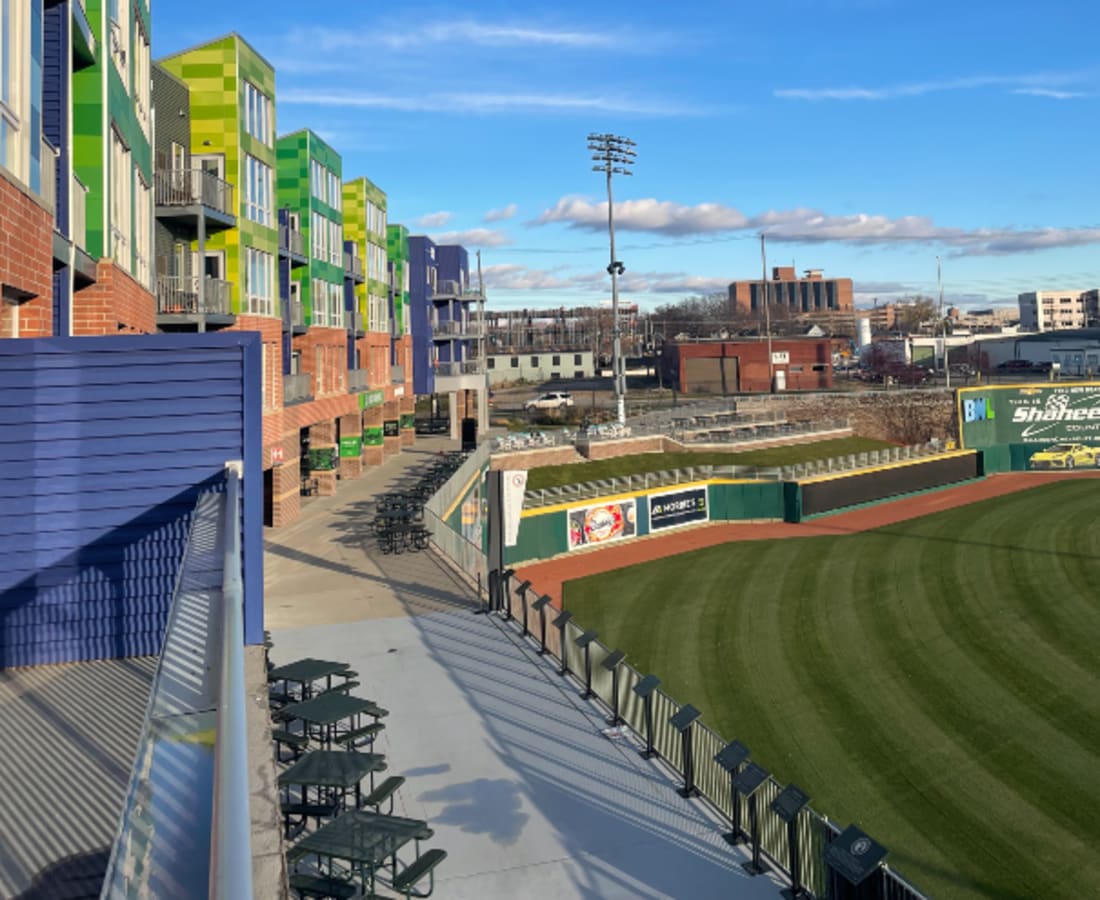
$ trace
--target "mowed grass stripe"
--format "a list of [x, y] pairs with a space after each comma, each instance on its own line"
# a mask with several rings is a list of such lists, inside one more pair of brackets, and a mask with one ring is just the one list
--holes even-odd
[[627, 651], [635, 666], [658, 673], [674, 698], [696, 704], [720, 735], [741, 738], [781, 781], [796, 780], [814, 796], [814, 807], [841, 820], [859, 820], [891, 848], [893, 863], [937, 897], [1071, 897], [1087, 882], [1061, 876], [1065, 872], [1100, 874], [1100, 731], [1100, 610], [1096, 598], [1100, 535], [1094, 526], [1100, 483], [1079, 481], [1052, 485], [860, 535], [727, 545], [567, 585], [566, 602], [583, 624]]

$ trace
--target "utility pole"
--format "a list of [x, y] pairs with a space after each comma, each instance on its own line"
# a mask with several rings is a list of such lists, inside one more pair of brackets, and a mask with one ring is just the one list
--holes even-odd
[[944, 315], [944, 303], [941, 266], [940, 257], [937, 255], [936, 259], [937, 263], [937, 276], [939, 296], [939, 312], [941, 328], [942, 342], [942, 352], [945, 376], [945, 385], [949, 390], [951, 385], [949, 357], [948, 348], [946, 338], [946, 319]]
[[617, 420], [620, 425], [625, 424], [625, 369], [622, 357], [618, 301], [617, 277], [625, 272], [624, 264], [616, 259], [613, 209], [612, 174], [631, 175], [630, 167], [635, 163], [634, 141], [624, 137], [605, 133], [590, 133], [588, 137], [588, 149], [597, 165], [593, 166], [593, 171], [603, 171], [606, 175], [610, 248], [610, 260], [607, 270], [611, 277], [612, 293], [612, 364], [617, 412]]
[[768, 362], [769, 384], [769, 392], [775, 391], [773, 358], [772, 351], [772, 338], [770, 318], [770, 306], [768, 292], [766, 253], [766, 239], [765, 232], [760, 232], [762, 267], [762, 291], [764, 307]]

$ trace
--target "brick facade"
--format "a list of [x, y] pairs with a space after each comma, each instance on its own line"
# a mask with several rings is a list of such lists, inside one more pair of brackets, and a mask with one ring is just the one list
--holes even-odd
[[782, 360], [769, 367], [768, 342], [761, 340], [681, 342], [669, 342], [664, 345], [660, 360], [663, 380], [683, 393], [733, 394], [739, 392], [768, 392], [771, 386], [769, 376], [772, 372], [784, 374], [787, 390], [819, 390], [832, 388], [832, 348], [829, 339], [773, 339], [770, 346], [774, 357]]
[[96, 336], [135, 333], [147, 334], [156, 333], [156, 302], [153, 294], [141, 285], [112, 259], [102, 257], [97, 264], [97, 282], [74, 293], [73, 302], [73, 334], [79, 336]]
[[[39, 337], [52, 335], [52, 247], [53, 215], [34, 196], [24, 191], [5, 174], [0, 174], [0, 282], [4, 290], [4, 299], [0, 301], [0, 337]], [[19, 299], [30, 294], [30, 299]]]

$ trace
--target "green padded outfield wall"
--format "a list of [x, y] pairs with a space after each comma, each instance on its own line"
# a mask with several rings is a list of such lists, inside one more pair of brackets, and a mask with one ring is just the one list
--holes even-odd
[[[159, 60], [160, 65], [189, 85], [191, 96], [191, 151], [194, 157], [219, 156], [224, 159], [224, 179], [232, 184], [238, 226], [207, 237], [207, 252], [223, 251], [225, 258], [225, 278], [230, 284], [231, 308], [238, 315], [247, 313], [248, 305], [242, 289], [245, 284], [246, 249], [250, 248], [270, 255], [273, 267], [278, 254], [277, 216], [273, 214], [270, 226], [247, 217], [244, 186], [247, 156], [251, 156], [272, 170], [273, 189], [276, 176], [275, 132], [276, 124], [274, 68], [239, 35], [231, 34], [214, 41]], [[270, 101], [269, 141], [265, 143], [245, 131], [244, 103], [246, 82], [251, 84]], [[272, 299], [272, 316], [280, 315], [276, 276]]]

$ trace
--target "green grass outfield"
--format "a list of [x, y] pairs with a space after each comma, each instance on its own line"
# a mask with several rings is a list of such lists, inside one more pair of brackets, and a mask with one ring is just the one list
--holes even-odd
[[606, 645], [623, 648], [636, 669], [657, 674], [670, 696], [701, 708], [706, 722], [727, 740], [741, 739], [782, 784], [793, 780], [810, 793], [813, 807], [842, 826], [854, 821], [890, 848], [889, 862], [935, 898], [1078, 898], [1100, 894], [1100, 480], [1075, 480], [1049, 485], [856, 535], [728, 544], [567, 583], [564, 602], [585, 628], [596, 629]]

